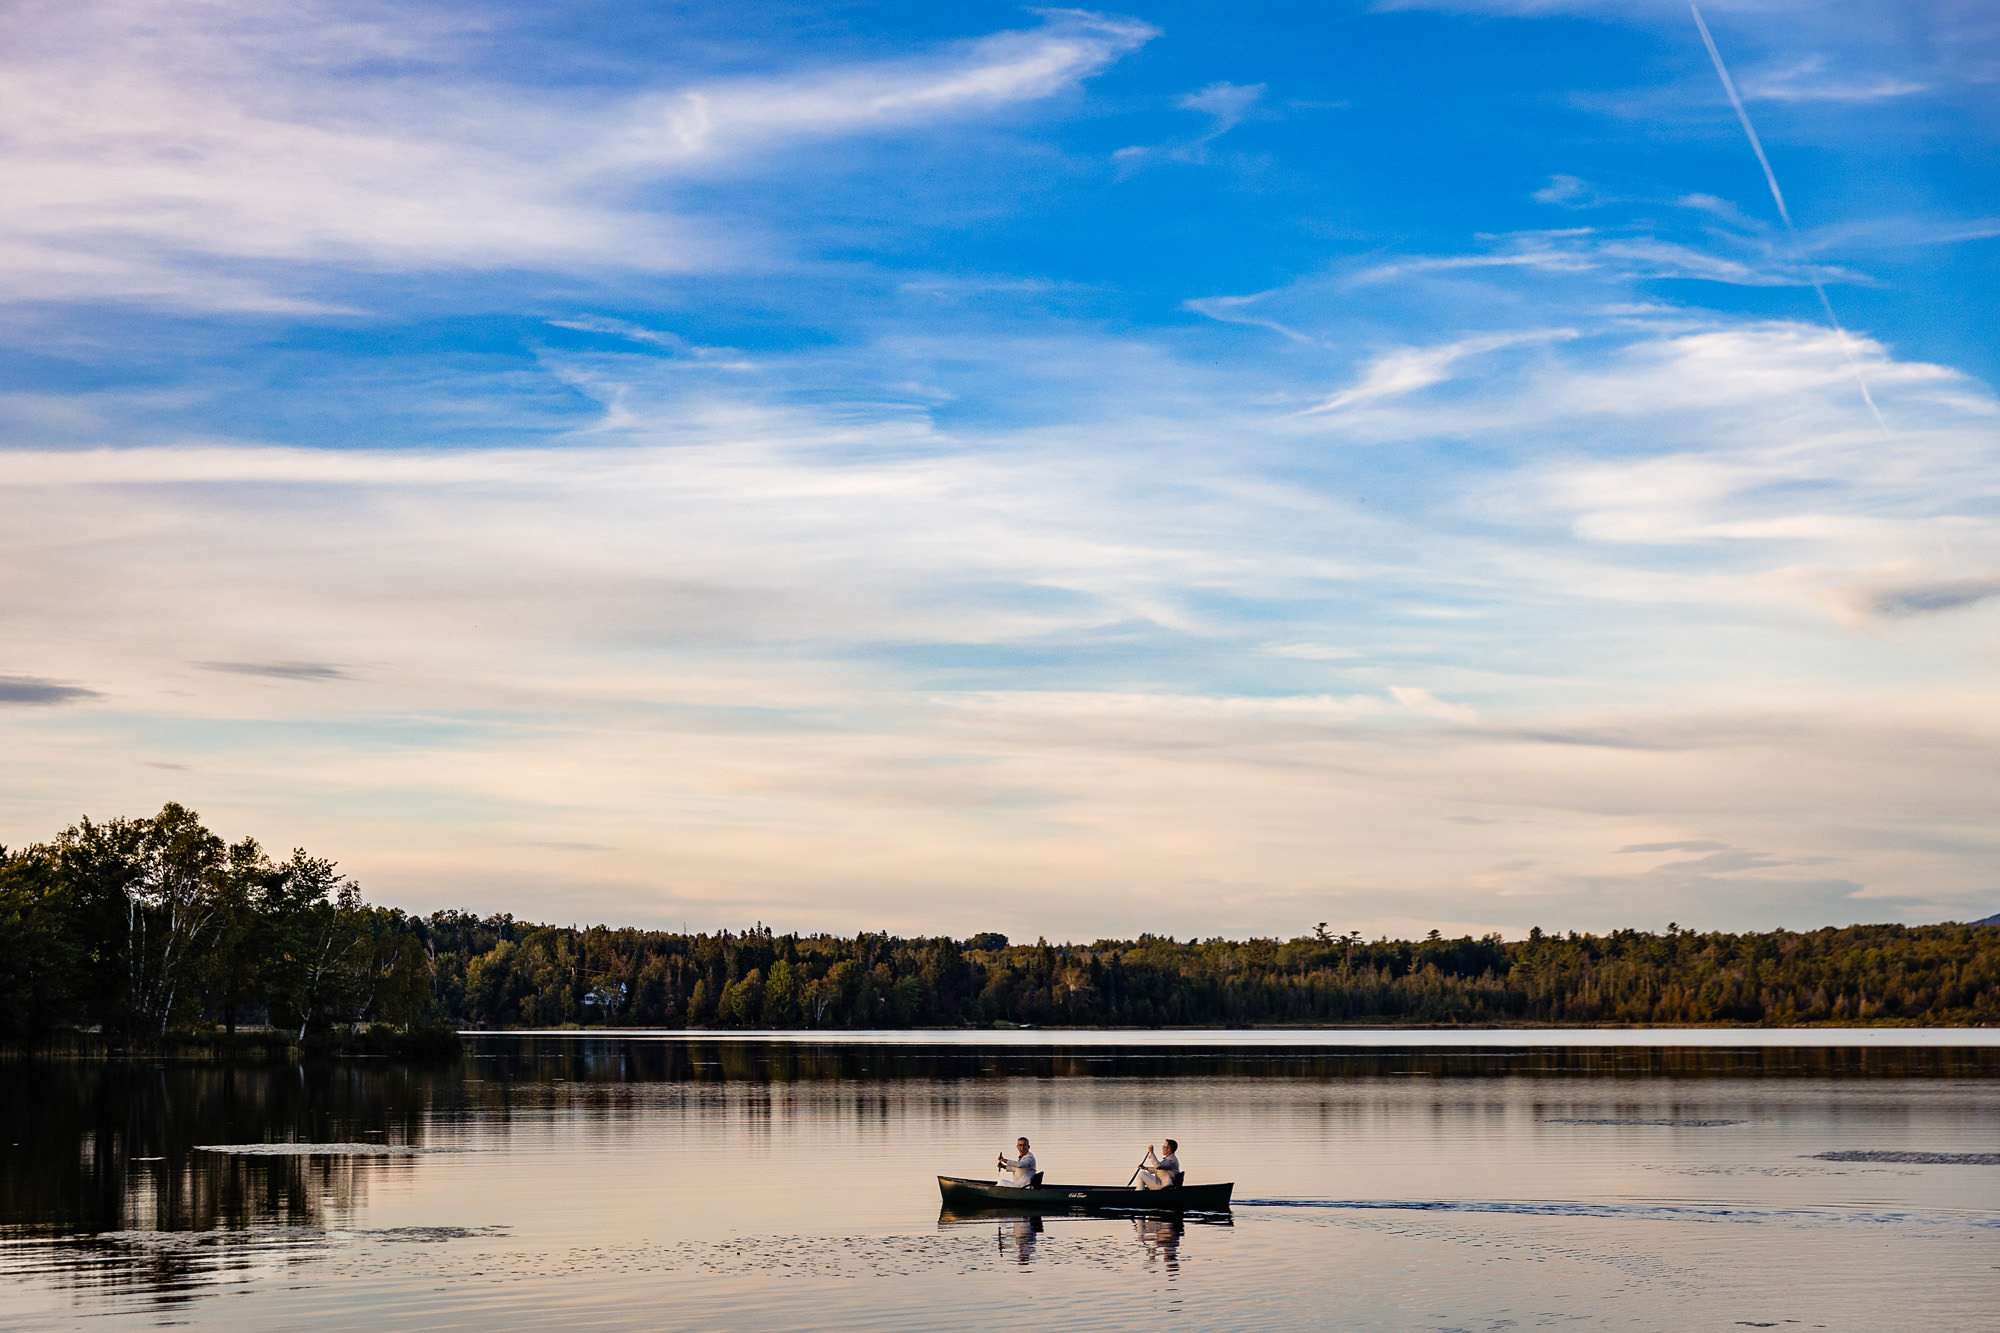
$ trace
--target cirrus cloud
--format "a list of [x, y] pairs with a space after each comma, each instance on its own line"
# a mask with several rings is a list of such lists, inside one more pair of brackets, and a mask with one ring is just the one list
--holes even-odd
[[991, 36], [904, 59], [800, 69], [782, 78], [699, 78], [682, 90], [508, 86], [467, 54], [468, 35], [443, 18], [369, 6], [216, 4], [197, 8], [138, 0], [98, 0], [19, 14], [0, 64], [1, 171], [12, 184], [0, 201], [0, 265], [14, 301], [108, 300], [275, 313], [340, 313], [346, 303], [313, 294], [313, 265], [377, 271], [715, 271], [771, 259], [742, 221], [711, 226], [686, 203], [664, 207], [645, 191], [744, 156], [836, 136], [915, 130], [1048, 98], [1094, 75], [1154, 35], [1147, 25], [1072, 11], [1049, 12], [1040, 28]]

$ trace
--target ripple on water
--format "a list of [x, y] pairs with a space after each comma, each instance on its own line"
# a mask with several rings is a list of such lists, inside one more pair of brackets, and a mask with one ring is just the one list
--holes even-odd
[[[983, 1230], [873, 1236], [771, 1235], [709, 1240], [647, 1241], [543, 1251], [480, 1251], [441, 1256], [425, 1265], [427, 1278], [478, 1277], [487, 1281], [545, 1282], [553, 1276], [589, 1280], [656, 1274], [822, 1278], [910, 1277], [928, 1273], [970, 1273], [1031, 1263], [1037, 1268], [1080, 1266], [1117, 1270], [1144, 1263], [1153, 1249], [1176, 1249], [1171, 1240], [1150, 1248], [1135, 1247], [1132, 1233], [1121, 1230], [1109, 1235], [1061, 1235], [1002, 1223], [997, 1237]], [[406, 1275], [405, 1261], [356, 1251], [342, 1255], [329, 1272], [339, 1279], [365, 1278], [392, 1271]]]
[[356, 1142], [303, 1143], [296, 1141], [243, 1144], [195, 1145], [192, 1152], [251, 1157], [343, 1156], [414, 1156], [436, 1151], [409, 1146], [380, 1143]]
[[2000, 1229], [2000, 1214], [1975, 1212], [1938, 1213], [1840, 1208], [1776, 1208], [1732, 1205], [1587, 1203], [1566, 1201], [1253, 1199], [1237, 1201], [1238, 1209], [1281, 1208], [1438, 1213], [1475, 1213], [1678, 1222], [1688, 1221], [1745, 1224], [1777, 1223], [1798, 1226], [1913, 1225]]
[[1616, 1126], [1702, 1128], [1730, 1126], [1748, 1123], [1741, 1119], [1651, 1118], [1579, 1118], [1565, 1117], [1544, 1119], [1539, 1123], [1592, 1126]]
[[430, 1244], [467, 1239], [506, 1236], [512, 1229], [504, 1225], [488, 1225], [476, 1227], [448, 1226], [409, 1226], [340, 1232], [342, 1238], [351, 1237], [389, 1243], [421, 1243]]
[[324, 1245], [328, 1234], [321, 1228], [308, 1226], [268, 1226], [251, 1228], [192, 1231], [168, 1231], [129, 1229], [96, 1233], [75, 1239], [94, 1246], [155, 1255], [194, 1257], [223, 1253], [241, 1254], [267, 1250], [293, 1250]]
[[1982, 1165], [2000, 1165], [2000, 1152], [1932, 1152], [1910, 1151], [1846, 1150], [1825, 1152], [1813, 1155], [1814, 1159], [1841, 1162], [1872, 1162], [1906, 1164]]

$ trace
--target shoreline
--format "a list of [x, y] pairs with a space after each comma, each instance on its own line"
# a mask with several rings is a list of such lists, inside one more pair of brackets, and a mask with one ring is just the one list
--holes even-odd
[[302, 1042], [290, 1034], [267, 1032], [178, 1034], [156, 1042], [120, 1042], [95, 1033], [64, 1034], [36, 1045], [0, 1045], [0, 1061], [51, 1060], [272, 1064], [351, 1060], [449, 1064], [466, 1056], [483, 1040], [607, 1041], [686, 1045], [723, 1043], [810, 1047], [986, 1050], [997, 1051], [1119, 1050], [1128, 1052], [1245, 1051], [1518, 1051], [1561, 1048], [1611, 1050], [2000, 1050], [2000, 1027], [1925, 1027], [1903, 1024], [1800, 1027], [1335, 1026], [1228, 1028], [1001, 1028], [785, 1029], [578, 1027], [383, 1031], [313, 1037]]
[[1549, 1047], [1836, 1049], [2000, 1049], [2000, 1027], [1933, 1028], [1883, 1025], [1804, 1028], [1758, 1028], [1336, 1027], [1222, 1029], [1218, 1028], [808, 1029], [668, 1029], [600, 1028], [461, 1029], [458, 1036], [471, 1043], [483, 1038], [620, 1039], [675, 1043], [733, 1041], [806, 1046], [947, 1046], [988, 1049], [1149, 1047], [1164, 1050], [1202, 1047], [1225, 1049], [1289, 1048], [1444, 1049], [1459, 1047], [1514, 1049]]

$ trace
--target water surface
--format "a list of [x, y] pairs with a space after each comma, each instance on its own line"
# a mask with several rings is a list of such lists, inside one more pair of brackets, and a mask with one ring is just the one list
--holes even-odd
[[[80, 1062], [5, 1066], [0, 1327], [443, 1328], [864, 1328], [1035, 1323], [1078, 1328], [1150, 1327], [1166, 1316], [1204, 1327], [1504, 1328], [1977, 1327], [1990, 1319], [2000, 1288], [2000, 1051], [1900, 1044], [1727, 1047], [1538, 1045], [1530, 1034], [1498, 1047], [1325, 1044], [1321, 1035], [1267, 1034], [1261, 1048], [1234, 1034], [1022, 1034], [876, 1041], [487, 1036], [461, 1067], [428, 1071], [365, 1061], [298, 1068]], [[1192, 1180], [1234, 1179], [1238, 1206], [1225, 1219], [941, 1217], [935, 1174], [979, 1174], [1017, 1134], [1029, 1134], [1051, 1182], [1120, 1183], [1149, 1143], [1176, 1136]]]

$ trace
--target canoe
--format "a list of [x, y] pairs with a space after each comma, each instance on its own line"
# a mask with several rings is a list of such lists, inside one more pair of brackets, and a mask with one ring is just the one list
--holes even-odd
[[986, 1180], [941, 1176], [937, 1177], [944, 1207], [957, 1213], [975, 1210], [1047, 1211], [1228, 1212], [1233, 1182], [1176, 1186], [1158, 1190], [1143, 1190], [1131, 1187], [1051, 1184], [1030, 1188], [1003, 1187]]

